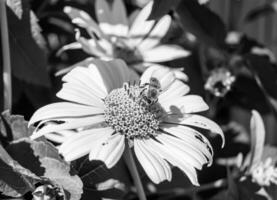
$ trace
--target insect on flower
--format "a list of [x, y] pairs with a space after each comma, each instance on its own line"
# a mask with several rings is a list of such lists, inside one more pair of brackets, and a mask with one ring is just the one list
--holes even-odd
[[[68, 130], [69, 136], [64, 138], [59, 150], [66, 161], [72, 161], [88, 154], [90, 160], [102, 160], [109, 169], [118, 162], [126, 147], [133, 149], [136, 157], [150, 179], [155, 183], [159, 183], [165, 180], [171, 180], [172, 174], [170, 164], [179, 168], [185, 173], [194, 185], [198, 185], [197, 170], [201, 170], [204, 165], [211, 165], [213, 160], [213, 149], [207, 138], [193, 127], [197, 127], [208, 130], [221, 136], [224, 144], [224, 136], [220, 127], [212, 120], [194, 113], [203, 111], [209, 108], [201, 97], [196, 95], [188, 95], [189, 87], [177, 78], [173, 72], [160, 66], [152, 66], [145, 71], [139, 81], [130, 80], [130, 71], [122, 60], [109, 61], [93, 60], [89, 67], [77, 67], [63, 77], [63, 88], [56, 95], [67, 101], [47, 105], [36, 111], [29, 122], [30, 125], [39, 122], [32, 136], [33, 139], [52, 133], [51, 139], [55, 141], [53, 134], [63, 131], [64, 136]], [[59, 123], [48, 123], [58, 121]]]

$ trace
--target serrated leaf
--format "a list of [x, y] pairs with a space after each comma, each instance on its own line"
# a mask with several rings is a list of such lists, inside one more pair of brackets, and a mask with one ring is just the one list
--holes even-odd
[[22, 196], [23, 195], [30, 191], [34, 191], [34, 185], [39, 179], [39, 177], [38, 177], [28, 170], [24, 168], [11, 158], [7, 152], [6, 152], [2, 146], [0, 146], [0, 169], [1, 167], [0, 174], [0, 190], [4, 195], [14, 197]]
[[198, 3], [199, 2], [188, 0], [183, 0], [177, 5], [176, 10], [180, 18], [180, 20], [183, 26], [184, 30], [189, 32], [196, 36], [199, 41], [205, 44], [215, 46], [223, 44], [226, 36], [226, 28], [224, 24], [218, 15], [217, 15], [207, 7]]
[[44, 140], [37, 141], [31, 140], [28, 138], [24, 138], [13, 142], [7, 147], [7, 150], [13, 158], [17, 160], [20, 164], [34, 173], [38, 176], [47, 178], [58, 186], [66, 191], [65, 194], [68, 200], [79, 200], [81, 196], [82, 190], [82, 182], [80, 178], [76, 175], [71, 175], [70, 165], [63, 160], [59, 155], [57, 149], [50, 143]]
[[[38, 23], [38, 20], [33, 11], [30, 10], [30, 25], [32, 36], [33, 38], [40, 47], [41, 48], [45, 48], [45, 41], [42, 35], [41, 34], [41, 29]], [[7, 0], [7, 4], [12, 10], [19, 19], [22, 19], [23, 11], [23, 9], [22, 0]], [[27, 8], [25, 12], [28, 12], [28, 10]]]
[[171, 10], [175, 8], [179, 4], [180, 0], [154, 0], [154, 1], [151, 13], [149, 17], [147, 18], [150, 20], [157, 20], [159, 19], [166, 14]]
[[[12, 73], [19, 79], [32, 84], [48, 87], [50, 86], [50, 80], [46, 69], [47, 65], [45, 53], [41, 50], [34, 40], [32, 34], [30, 22], [30, 11], [28, 1], [15, 1], [19, 4], [15, 4], [16, 6], [11, 8], [7, 6], [7, 13], [9, 33], [9, 37], [11, 56]], [[21, 14], [21, 18], [17, 17], [19, 12]], [[16, 8], [16, 12], [12, 11]]]
[[51, 144], [49, 142], [45, 141], [35, 141], [31, 140], [28, 138], [25, 138], [18, 140], [11, 143], [7, 148], [8, 153], [10, 154], [12, 158], [16, 160], [24, 167], [30, 170], [38, 176], [44, 176], [46, 170], [41, 164], [40, 160], [45, 157], [50, 158], [56, 159], [60, 162], [64, 162], [59, 156], [57, 149]]
[[46, 47], [46, 42], [44, 38], [41, 33], [42, 30], [41, 29], [40, 25], [38, 23], [38, 19], [33, 11], [30, 11], [30, 19], [31, 31], [33, 39], [35, 40], [37, 44], [41, 49], [45, 49]]
[[28, 137], [31, 135], [34, 129], [33, 127], [28, 128], [28, 124], [25, 120], [23, 116], [17, 115], [10, 115], [10, 113], [9, 111], [5, 111], [1, 114], [0, 123], [0, 132], [2, 137], [2, 141], [3, 139], [6, 140], [1, 142], [6, 142], [19, 139], [21, 138]]
[[44, 168], [45, 166], [45, 172], [44, 176], [48, 178], [53, 181], [65, 190], [65, 194], [68, 200], [78, 200], [80, 199], [83, 192], [83, 184], [80, 178], [76, 175], [70, 175], [70, 167], [68, 164], [64, 163], [52, 158], [46, 157], [45, 157], [41, 159], [41, 163]]

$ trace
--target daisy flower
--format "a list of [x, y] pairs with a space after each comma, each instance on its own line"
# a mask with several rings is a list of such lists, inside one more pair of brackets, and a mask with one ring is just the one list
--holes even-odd
[[79, 30], [77, 28], [76, 37], [77, 42], [72, 43], [63, 47], [60, 51], [82, 48], [85, 52], [94, 57], [106, 60], [111, 60], [115, 58], [121, 58], [130, 66], [139, 71], [143, 71], [153, 63], [157, 63], [164, 62], [188, 56], [191, 53], [177, 45], [161, 44], [160, 41], [166, 34], [170, 26], [172, 20], [170, 16], [166, 15], [156, 22], [153, 20], [147, 20], [151, 12], [153, 1], [150, 1], [134, 18], [134, 14], [128, 19], [125, 6], [122, 0], [116, 0], [109, 2], [106, 0], [95, 0], [95, 13], [99, 24], [84, 11], [68, 6], [64, 8], [64, 12], [71, 18], [73, 23], [85, 29], [91, 38], [89, 39], [82, 37]]
[[[194, 95], [188, 95], [189, 87], [175, 77], [174, 73], [168, 69], [155, 66], [148, 68], [137, 82], [131, 81], [128, 67], [122, 60], [104, 61], [95, 59], [88, 67], [76, 67], [63, 77], [64, 84], [57, 96], [67, 101], [47, 105], [36, 111], [30, 120], [29, 125], [39, 123], [32, 136], [33, 140], [48, 133], [74, 130], [75, 134], [70, 133], [68, 137], [64, 140], [59, 148], [59, 152], [63, 155], [66, 161], [72, 161], [88, 154], [90, 160], [102, 160], [109, 169], [116, 164], [122, 155], [125, 148], [133, 149], [136, 157], [150, 179], [156, 184], [172, 178], [171, 165], [180, 168], [187, 176], [194, 185], [198, 185], [197, 172], [206, 164], [211, 166], [213, 158], [213, 149], [207, 138], [198, 131], [204, 129], [221, 135], [224, 144], [224, 137], [221, 129], [216, 123], [204, 117], [193, 113], [204, 111], [209, 108], [200, 96]], [[198, 130], [193, 129], [198, 126]]]
[[261, 186], [269, 186], [272, 184], [273, 184], [277, 185], [277, 167], [275, 166], [276, 164], [277, 163], [273, 162], [272, 158], [267, 158], [264, 162], [260, 162], [255, 166], [251, 172], [252, 177], [252, 181], [255, 182]]
[[252, 182], [257, 184], [262, 187], [269, 186], [273, 184], [277, 185], [277, 169], [276, 165], [277, 163], [275, 157], [276, 153], [271, 152], [276, 152], [275, 148], [270, 146], [265, 146], [265, 129], [263, 121], [261, 115], [257, 111], [253, 110], [251, 119], [250, 124], [251, 136], [250, 151], [245, 158], [240, 152], [235, 158], [221, 159], [217, 160], [220, 165], [235, 166], [239, 169], [240, 173], [240, 181], [244, 181], [248, 178], [250, 178]]
[[274, 162], [271, 157], [265, 156], [266, 154], [264, 145], [265, 139], [265, 129], [264, 124], [262, 118], [258, 112], [254, 110], [253, 112], [252, 110], [252, 116], [250, 124], [251, 134], [251, 148], [250, 152], [246, 158], [244, 162], [243, 168], [246, 170], [246, 176], [250, 176], [253, 182], [254, 182], [261, 186], [269, 186], [272, 184], [276, 184], [277, 186], [277, 174], [276, 159]]
[[214, 95], [218, 97], [223, 97], [230, 91], [232, 86], [236, 79], [236, 78], [227, 68], [223, 67], [219, 68], [217, 68], [211, 71], [211, 73], [206, 82], [204, 88], [208, 91]]

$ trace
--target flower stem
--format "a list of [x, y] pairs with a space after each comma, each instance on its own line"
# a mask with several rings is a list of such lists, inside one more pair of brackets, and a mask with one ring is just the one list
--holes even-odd
[[11, 111], [12, 105], [12, 90], [11, 73], [11, 69], [10, 50], [9, 41], [8, 26], [6, 10], [6, 0], [0, 0], [0, 15], [1, 35], [2, 52], [3, 56], [3, 89], [4, 97], [3, 106], [4, 110], [8, 110], [7, 109]]
[[129, 147], [127, 146], [125, 149], [124, 154], [124, 158], [128, 168], [134, 181], [135, 185], [136, 186], [138, 195], [140, 200], [147, 200], [146, 197], [139, 175], [134, 159], [131, 151]]

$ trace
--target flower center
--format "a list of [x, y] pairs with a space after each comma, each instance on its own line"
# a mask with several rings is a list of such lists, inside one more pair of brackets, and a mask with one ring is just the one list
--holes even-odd
[[154, 95], [150, 96], [155, 90], [151, 88], [148, 84], [142, 85], [131, 85], [127, 83], [124, 83], [123, 88], [113, 90], [104, 100], [105, 106], [105, 120], [108, 125], [112, 127], [117, 132], [124, 135], [126, 138], [131, 139], [138, 138], [142, 139], [146, 139], [157, 136], [157, 131], [159, 127], [160, 119], [162, 115], [162, 111], [161, 106], [157, 103], [157, 99], [158, 93]]
[[119, 58], [120, 58], [126, 62], [128, 64], [134, 64], [142, 61], [142, 57], [139, 51], [135, 49], [133, 49], [129, 47], [125, 44], [122, 42], [123, 43], [117, 42], [119, 43], [115, 43], [114, 52], [114, 57]]

